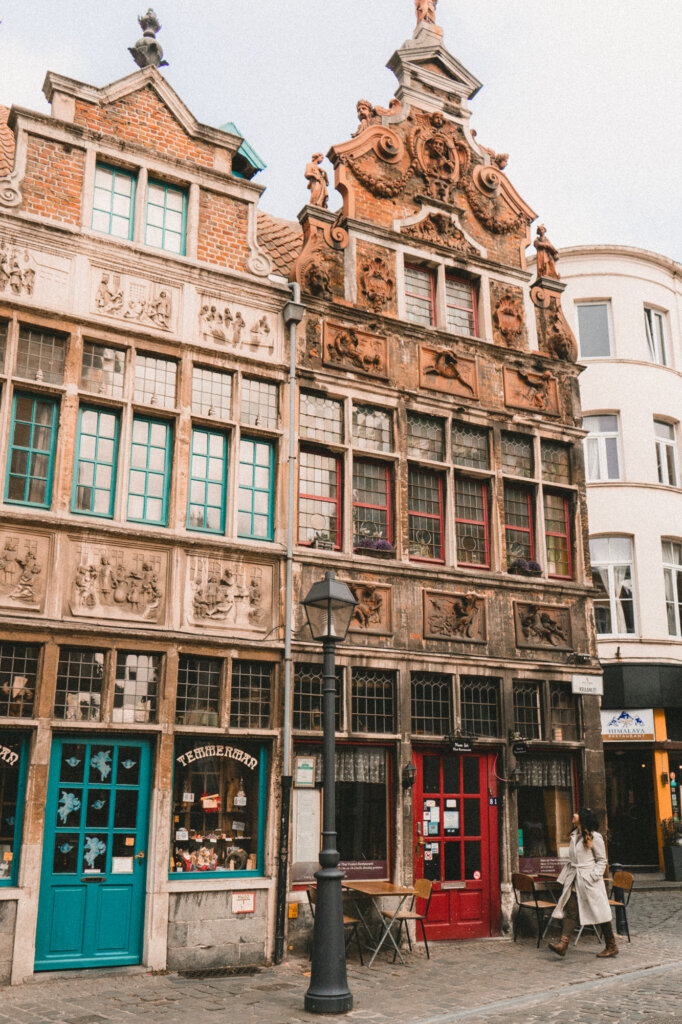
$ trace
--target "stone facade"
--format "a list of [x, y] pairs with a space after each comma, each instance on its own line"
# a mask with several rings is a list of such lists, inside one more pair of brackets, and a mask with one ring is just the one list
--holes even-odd
[[[52, 117], [14, 108], [0, 127], [2, 150], [14, 153], [0, 180], [0, 336], [5, 354], [0, 420], [7, 443], [0, 464], [4, 484], [0, 544], [0, 748], [25, 767], [16, 784], [25, 815], [8, 842], [0, 904], [18, 940], [0, 951], [15, 983], [66, 956], [48, 948], [51, 874], [76, 872], [70, 817], [80, 809], [84, 749], [108, 787], [115, 743], [117, 773], [151, 765], [140, 800], [150, 814], [107, 865], [121, 876], [143, 872], [139, 948], [128, 954], [154, 969], [207, 967], [267, 959], [273, 954], [285, 706], [292, 706], [293, 758], [313, 758], [314, 786], [294, 788], [289, 903], [300, 903], [318, 850], [321, 652], [306, 634], [299, 602], [328, 567], [349, 584], [358, 602], [347, 640], [338, 647], [340, 832], [347, 874], [409, 881], [439, 859], [436, 813], [421, 814], [429, 758], [480, 775], [445, 806], [453, 839], [456, 801], [474, 793], [484, 825], [457, 874], [437, 879], [444, 938], [499, 933], [510, 873], [518, 865], [522, 799], [604, 802], [597, 700], [571, 695], [573, 665], [598, 675], [592, 626], [577, 377], [557, 279], [532, 280], [524, 259], [533, 213], [469, 129], [467, 103], [480, 85], [443, 47], [440, 28], [424, 20], [390, 62], [400, 86], [388, 109], [359, 104], [359, 132], [330, 151], [342, 208], [305, 207], [296, 226], [256, 212], [260, 192], [240, 136], [199, 124], [154, 66], [100, 89], [50, 73], [45, 83]], [[289, 518], [294, 515], [292, 700], [285, 699], [286, 547]], [[289, 418], [287, 305], [293, 294], [305, 309], [296, 341], [295, 420]], [[114, 831], [84, 837], [83, 892], [110, 842], [123, 841]], [[297, 510], [288, 508], [287, 451], [294, 431]], [[105, 798], [99, 793], [81, 827], [91, 834]], [[419, 768], [414, 796], [401, 779], [413, 759]], [[532, 760], [514, 754], [509, 736], [525, 738]], [[546, 840], [557, 846], [558, 813], [551, 812]], [[477, 931], [461, 927], [477, 900]]]

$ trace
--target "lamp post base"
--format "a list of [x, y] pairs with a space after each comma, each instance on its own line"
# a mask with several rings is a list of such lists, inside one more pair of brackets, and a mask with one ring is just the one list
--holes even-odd
[[[341, 881], [344, 873], [335, 866], [323, 866], [315, 875], [317, 883], [310, 984], [303, 1003], [307, 1012], [321, 1014], [347, 1013], [353, 1007], [353, 998], [348, 986], [346, 966], [342, 892]], [[321, 863], [338, 860], [338, 854], [334, 848], [321, 850], [320, 859]]]
[[328, 996], [311, 994], [308, 990], [305, 996], [304, 1001], [304, 1008], [306, 1012], [321, 1014], [338, 1014], [350, 1012], [353, 1006], [353, 997], [350, 991], [346, 994], [337, 994]]

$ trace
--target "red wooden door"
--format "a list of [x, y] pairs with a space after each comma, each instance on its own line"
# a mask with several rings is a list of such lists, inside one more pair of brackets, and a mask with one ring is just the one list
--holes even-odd
[[[497, 785], [492, 754], [453, 754], [440, 751], [414, 751], [417, 770], [413, 808], [415, 861], [414, 878], [426, 877], [434, 882], [426, 930], [428, 940], [487, 937], [500, 931]], [[423, 912], [425, 904], [418, 903], [418, 911]]]

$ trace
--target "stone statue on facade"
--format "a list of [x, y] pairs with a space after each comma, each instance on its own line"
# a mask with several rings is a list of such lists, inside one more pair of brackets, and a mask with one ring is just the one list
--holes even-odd
[[329, 179], [326, 171], [320, 166], [324, 158], [323, 153], [315, 153], [305, 168], [305, 176], [308, 181], [308, 188], [310, 191], [310, 205], [326, 209], [328, 206], [328, 189]]
[[436, 9], [438, 0], [415, 0], [415, 6], [417, 18], [417, 26], [422, 22], [436, 24]]
[[559, 279], [559, 274], [556, 267], [556, 262], [559, 256], [558, 252], [546, 235], [546, 226], [540, 225], [537, 230], [537, 235], [534, 241], [534, 246], [537, 252], [537, 276]]
[[161, 46], [155, 38], [156, 33], [162, 28], [153, 9], [149, 8], [145, 15], [138, 16], [138, 21], [143, 31], [143, 35], [129, 51], [140, 68], [151, 66], [159, 67], [168, 66], [168, 62], [163, 59], [163, 51]]

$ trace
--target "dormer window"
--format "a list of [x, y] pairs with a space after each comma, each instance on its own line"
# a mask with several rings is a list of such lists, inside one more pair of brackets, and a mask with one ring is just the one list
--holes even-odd
[[150, 179], [147, 193], [145, 241], [147, 245], [179, 255], [185, 255], [187, 207], [187, 192], [183, 189]]
[[133, 237], [134, 219], [135, 176], [131, 173], [99, 162], [96, 167], [93, 199], [92, 230], [130, 241]]

